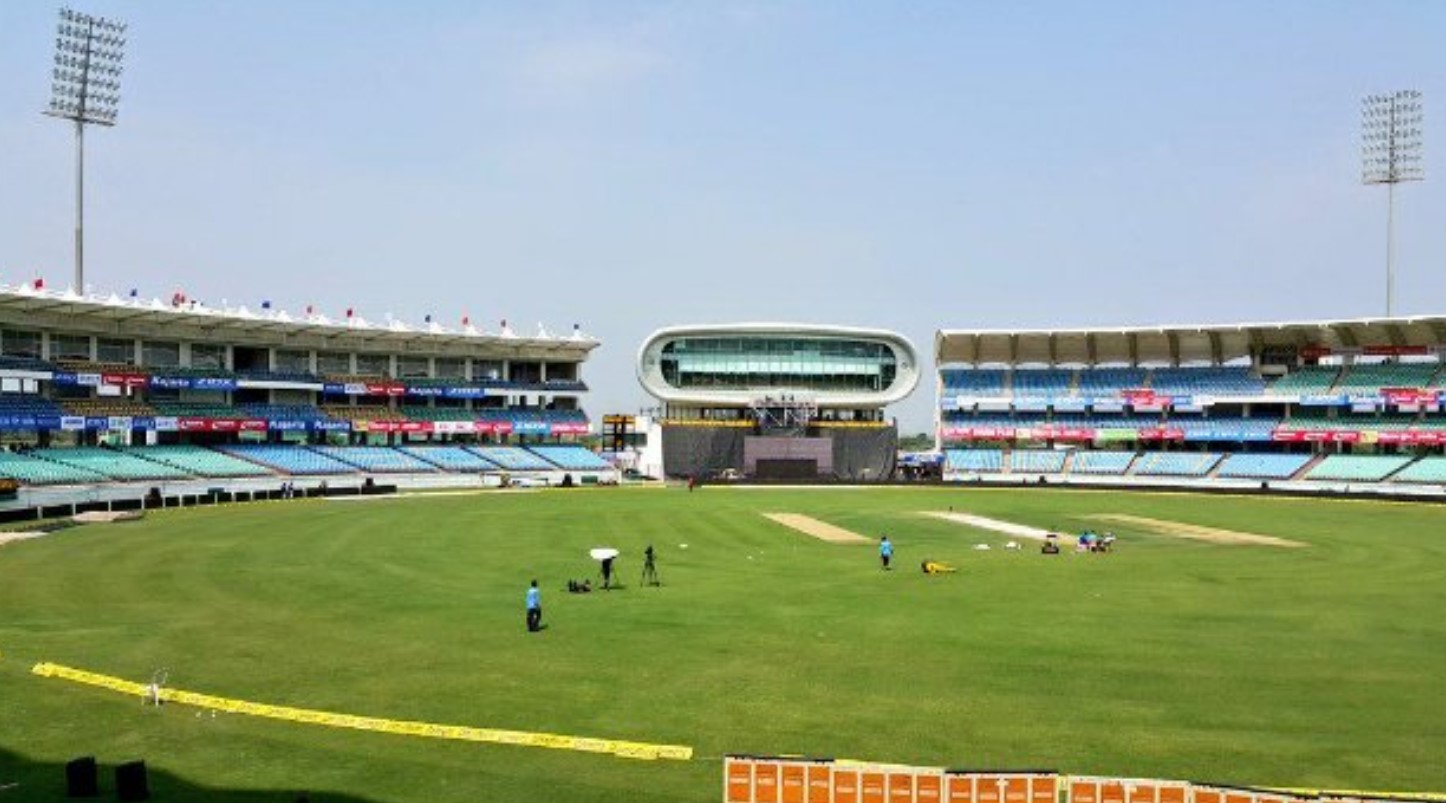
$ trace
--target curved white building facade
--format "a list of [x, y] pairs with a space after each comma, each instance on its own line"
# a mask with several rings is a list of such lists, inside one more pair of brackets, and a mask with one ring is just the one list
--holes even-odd
[[640, 349], [637, 364], [638, 379], [647, 392], [664, 403], [672, 415], [683, 411], [744, 407], [765, 398], [784, 397], [817, 405], [820, 410], [876, 411], [909, 395], [921, 378], [916, 350], [905, 336], [884, 330], [790, 323], [743, 323], [735, 324], [678, 326], [660, 329], [647, 338]]

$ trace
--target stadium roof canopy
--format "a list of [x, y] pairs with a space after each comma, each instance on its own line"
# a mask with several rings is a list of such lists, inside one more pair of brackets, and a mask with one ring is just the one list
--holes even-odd
[[1256, 355], [1268, 347], [1314, 349], [1319, 353], [1358, 353], [1375, 350], [1397, 353], [1414, 348], [1426, 353], [1446, 349], [1446, 316], [1426, 316], [1326, 321], [1027, 330], [938, 330], [935, 339], [936, 364], [1143, 364], [1224, 363]]
[[0, 285], [0, 324], [97, 335], [154, 337], [304, 348], [308, 347], [378, 352], [476, 355], [487, 351], [514, 358], [574, 357], [582, 360], [599, 342], [577, 330], [565, 335], [552, 335], [540, 326], [535, 336], [517, 335], [505, 326], [499, 333], [485, 332], [470, 325], [454, 328], [431, 322], [414, 326], [395, 319], [377, 325], [353, 314], [338, 321], [316, 313], [294, 317], [285, 311], [269, 309], [253, 311], [244, 306], [217, 308], [195, 302], [167, 303], [154, 299], [76, 294], [73, 290], [53, 291], [28, 284], [17, 287]]

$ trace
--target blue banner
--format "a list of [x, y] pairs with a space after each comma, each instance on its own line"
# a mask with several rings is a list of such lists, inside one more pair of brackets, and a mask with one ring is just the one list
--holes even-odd
[[1303, 406], [1342, 406], [1348, 403], [1347, 398], [1343, 395], [1304, 395], [1300, 397], [1299, 403]]
[[550, 423], [539, 421], [512, 421], [512, 432], [515, 434], [543, 434], [545, 435], [550, 433]]
[[442, 389], [442, 396], [446, 398], [481, 398], [486, 396], [486, 390], [478, 387], [448, 387]]

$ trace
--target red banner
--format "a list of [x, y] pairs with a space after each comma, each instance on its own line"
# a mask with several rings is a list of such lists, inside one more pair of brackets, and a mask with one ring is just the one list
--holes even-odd
[[1149, 389], [1125, 389], [1119, 394], [1133, 407], [1147, 406], [1158, 407], [1169, 401], [1170, 397], [1158, 397], [1154, 391]]
[[1438, 403], [1440, 391], [1415, 388], [1381, 388], [1380, 395], [1391, 405], [1433, 405]]
[[1364, 348], [1364, 354], [1373, 356], [1425, 355], [1431, 353], [1426, 346], [1409, 346], [1383, 345], [1381, 346], [1368, 346]]
[[267, 419], [236, 419], [184, 417], [177, 419], [177, 428], [184, 432], [263, 432], [267, 430]]
[[589, 430], [587, 423], [583, 422], [560, 422], [551, 424], [551, 434], [555, 435], [566, 434], [586, 434]]
[[393, 396], [399, 397], [404, 395], [406, 389], [404, 384], [398, 383], [367, 383], [365, 386], [366, 395]]
[[1272, 434], [1272, 440], [1279, 442], [1310, 442], [1333, 443], [1355, 443], [1361, 440], [1362, 432], [1357, 430], [1310, 430], [1288, 429], [1276, 429]]
[[149, 376], [138, 374], [117, 374], [103, 373], [101, 376], [101, 384], [106, 385], [128, 388], [145, 388], [149, 383]]
[[1012, 427], [943, 427], [942, 432], [944, 440], [1006, 440], [1013, 439], [1016, 434], [1016, 429]]
[[1140, 440], [1173, 441], [1183, 441], [1185, 438], [1185, 433], [1183, 429], [1167, 427], [1148, 427], [1137, 430]]
[[1432, 431], [1384, 431], [1379, 433], [1378, 441], [1383, 444], [1422, 445], [1436, 445], [1446, 443], [1446, 432]]

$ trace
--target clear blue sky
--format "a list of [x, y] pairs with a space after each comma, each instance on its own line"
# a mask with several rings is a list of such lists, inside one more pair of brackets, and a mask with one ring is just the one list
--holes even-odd
[[[679, 3], [201, 2], [95, 0], [75, 7], [131, 23], [120, 124], [89, 136], [88, 279], [99, 288], [250, 303], [396, 314], [568, 328], [575, 321], [604, 342], [588, 369], [593, 416], [645, 404], [631, 368], [637, 346], [651, 329], [674, 323], [788, 319], [899, 329], [928, 355], [935, 329], [1198, 322], [1374, 315], [1383, 312], [1385, 190], [1359, 185], [1359, 107], [1362, 94], [1411, 87], [1426, 93], [1427, 181], [1400, 190], [1398, 312], [1446, 313], [1446, 2], [976, 3]], [[47, 101], [56, 9], [50, 2], [0, 2], [0, 277], [65, 282], [71, 273], [72, 134], [41, 112]], [[896, 410], [910, 431], [928, 426], [931, 388]]]

